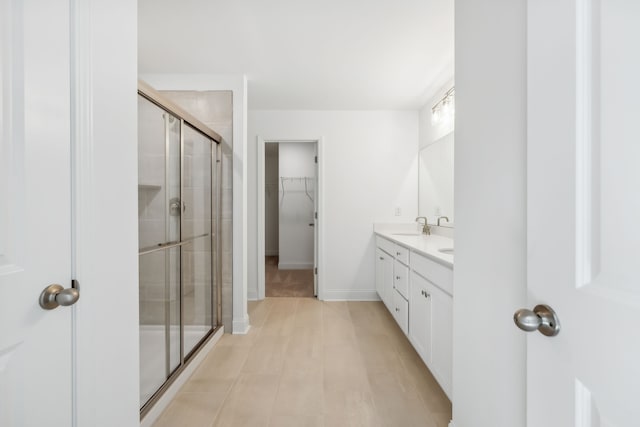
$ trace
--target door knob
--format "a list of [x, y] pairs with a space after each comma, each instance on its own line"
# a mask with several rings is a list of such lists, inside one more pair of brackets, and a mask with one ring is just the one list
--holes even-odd
[[549, 306], [541, 304], [536, 306], [533, 311], [528, 309], [520, 309], [515, 312], [514, 317], [515, 324], [521, 329], [528, 332], [535, 331], [537, 330], [546, 336], [552, 337], [557, 335], [560, 331], [560, 325], [559, 320], [554, 310]]
[[79, 290], [73, 287], [65, 289], [60, 284], [53, 284], [46, 287], [42, 292], [39, 299], [39, 303], [42, 308], [46, 310], [51, 310], [56, 308], [60, 305], [65, 306], [69, 306], [74, 304], [79, 300]]

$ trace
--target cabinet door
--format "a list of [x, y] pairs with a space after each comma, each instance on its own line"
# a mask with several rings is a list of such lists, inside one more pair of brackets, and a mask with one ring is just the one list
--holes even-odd
[[394, 304], [393, 314], [402, 331], [406, 334], [408, 334], [408, 303], [403, 297], [400, 293], [394, 290], [393, 293], [393, 306]]
[[432, 300], [428, 296], [428, 283], [425, 279], [413, 272], [412, 271], [410, 279], [409, 318], [409, 336], [410, 340], [426, 364], [431, 364], [431, 332]]
[[384, 261], [387, 256], [380, 248], [376, 248], [375, 271], [375, 280], [376, 290], [381, 300], [385, 301], [386, 298], [384, 292], [385, 289], [384, 284]]
[[393, 289], [394, 275], [393, 268], [394, 258], [379, 247], [376, 247], [376, 253], [375, 266], [376, 270], [375, 272], [376, 276], [375, 278], [376, 290], [381, 299], [389, 310], [393, 312]]
[[447, 395], [451, 397], [452, 371], [452, 297], [437, 287], [427, 282], [432, 306], [432, 332], [431, 343], [432, 347], [431, 352], [431, 370]]

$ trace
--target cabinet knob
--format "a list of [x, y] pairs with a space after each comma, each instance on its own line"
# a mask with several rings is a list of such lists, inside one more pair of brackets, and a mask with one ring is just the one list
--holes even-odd
[[384, 260], [384, 257], [379, 257], [380, 260]]
[[396, 255], [399, 256], [401, 255], [401, 252], [396, 252]]
[[399, 308], [396, 307], [395, 310], [397, 312], [399, 312]]
[[400, 280], [402, 278], [400, 276], [396, 276], [396, 280]]

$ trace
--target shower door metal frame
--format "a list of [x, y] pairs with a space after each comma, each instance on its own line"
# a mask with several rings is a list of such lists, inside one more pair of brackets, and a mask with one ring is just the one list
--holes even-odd
[[[217, 133], [144, 82], [138, 81], [138, 95], [180, 120], [180, 237], [178, 241], [170, 241], [152, 248], [145, 248], [139, 251], [139, 256], [162, 250], [167, 251], [173, 248], [180, 248], [180, 259], [179, 263], [180, 271], [179, 293], [180, 321], [180, 360], [176, 369], [171, 372], [169, 332], [170, 325], [170, 305], [168, 297], [165, 306], [165, 344], [166, 370], [167, 378], [163, 384], [140, 409], [140, 419], [144, 417], [191, 361], [211, 338], [221, 327], [221, 295], [221, 238], [220, 234], [221, 220], [221, 150], [220, 146], [222, 139]], [[211, 238], [211, 279], [212, 283], [211, 302], [211, 310], [216, 312], [211, 315], [211, 328], [185, 356], [184, 345], [184, 311], [182, 251], [181, 247], [207, 235]], [[182, 235], [182, 217], [184, 202], [184, 130], [187, 125], [207, 138], [211, 144], [210, 168], [211, 174], [211, 229], [209, 233], [184, 239]], [[169, 129], [165, 121], [165, 198], [169, 204], [169, 154], [170, 150]], [[168, 290], [167, 274], [165, 272], [165, 295]], [[166, 231], [170, 231], [170, 226], [167, 220]], [[165, 261], [165, 269], [169, 267]]]

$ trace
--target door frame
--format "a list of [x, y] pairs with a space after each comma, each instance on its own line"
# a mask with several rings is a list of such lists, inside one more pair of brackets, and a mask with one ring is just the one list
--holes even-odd
[[317, 186], [317, 209], [318, 217], [315, 221], [317, 229], [317, 239], [314, 243], [317, 254], [317, 299], [324, 300], [324, 286], [323, 282], [324, 274], [324, 179], [323, 157], [324, 149], [324, 137], [292, 139], [264, 138], [259, 135], [256, 137], [257, 147], [257, 245], [256, 251], [257, 255], [257, 299], [262, 301], [265, 297], [265, 210], [264, 206], [265, 200], [265, 143], [293, 142], [300, 143], [317, 143], [317, 174], [316, 178]]
[[[137, 6], [125, 0], [95, 1], [70, 0], [71, 12], [71, 107], [72, 276], [79, 281], [80, 299], [71, 309], [73, 318], [72, 347], [73, 426], [109, 427], [113, 425], [132, 426], [140, 423], [139, 399], [138, 266], [137, 179], [137, 45], [130, 42], [137, 37]], [[120, 31], [113, 33], [113, 24], [117, 22]]]

